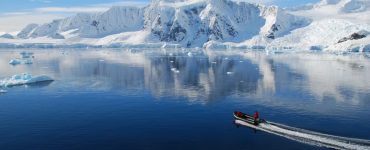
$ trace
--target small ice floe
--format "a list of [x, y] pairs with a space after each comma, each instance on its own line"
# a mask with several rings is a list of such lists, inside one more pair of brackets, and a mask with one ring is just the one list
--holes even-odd
[[103, 62], [106, 60], [101, 59], [98, 61]]
[[20, 54], [23, 59], [28, 58], [34, 57], [33, 56], [34, 53], [30, 52], [29, 52], [21, 52]]
[[243, 61], [241, 60], [238, 62], [243, 63]]
[[22, 63], [27, 64], [33, 64], [33, 61], [31, 59], [27, 59], [22, 61], [24, 62]]
[[25, 74], [15, 75], [11, 76], [13, 77], [7, 78], [0, 80], [0, 87], [5, 87], [21, 85], [31, 84], [41, 82], [50, 81], [54, 81], [53, 79], [45, 75], [37, 76], [32, 76], [31, 74], [23, 73]]
[[33, 53], [31, 52], [22, 52], [20, 53], [21, 57], [22, 58], [19, 58], [13, 59], [9, 61], [9, 64], [13, 65], [26, 64], [33, 64], [33, 62], [32, 58], [34, 58]]
[[235, 73], [232, 72], [227, 72], [227, 75], [231, 75]]
[[218, 63], [214, 61], [213, 63], [212, 61], [212, 64], [216, 64]]
[[190, 52], [189, 52], [186, 54], [190, 57], [193, 57], [193, 54]]
[[22, 62], [18, 59], [13, 59], [9, 61], [9, 64], [14, 65], [22, 64], [20, 63]]
[[2, 89], [0, 89], [0, 94], [4, 94], [8, 92], [7, 91]]
[[179, 70], [175, 68], [171, 68], [171, 71], [175, 73], [180, 73], [180, 71]]
[[33, 64], [33, 63], [32, 59], [13, 59], [9, 61], [9, 64], [13, 65], [26, 64]]
[[169, 61], [172, 63], [174, 63], [174, 61]]

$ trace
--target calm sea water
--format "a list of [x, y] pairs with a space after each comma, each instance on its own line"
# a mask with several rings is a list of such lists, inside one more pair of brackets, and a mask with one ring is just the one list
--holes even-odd
[[30, 73], [34, 75], [48, 75], [56, 80], [52, 82], [8, 88], [0, 88], [9, 91], [0, 96], [0, 150], [31, 150], [112, 149], [143, 150], [154, 149], [182, 149], [186, 150], [207, 149], [215, 150], [231, 149], [235, 150], [256, 149], [325, 149], [289, 140], [282, 137], [262, 132], [256, 132], [248, 128], [237, 128], [233, 123], [232, 111], [238, 110], [248, 113], [258, 110], [264, 119], [295, 127], [339, 136], [370, 139], [370, 57], [366, 54], [344, 54], [340, 55], [317, 53], [285, 53], [271, 54], [263, 52], [241, 51], [218, 52], [214, 51], [192, 51], [136, 50], [69, 50], [61, 49], [57, 50], [26, 50], [34, 52], [34, 63], [30, 65], [21, 65], [13, 66], [8, 64], [10, 59], [20, 57], [19, 53], [24, 50], [0, 50], [0, 79], [23, 73]]

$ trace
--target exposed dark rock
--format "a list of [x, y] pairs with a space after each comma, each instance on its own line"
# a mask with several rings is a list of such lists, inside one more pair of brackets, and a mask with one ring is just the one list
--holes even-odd
[[273, 24], [271, 28], [271, 31], [275, 32], [278, 31], [278, 26], [275, 24]]
[[266, 35], [266, 37], [271, 39], [275, 39], [275, 37], [274, 33], [268, 33], [270, 34]]
[[56, 33], [50, 36], [48, 36], [54, 39], [64, 39], [66, 38], [62, 35], [58, 33]]
[[153, 29], [151, 30], [153, 34], [158, 36], [159, 37], [161, 41], [165, 41], [167, 42], [174, 41], [178, 42], [182, 41], [185, 37], [187, 32], [186, 29], [181, 26], [176, 22], [177, 23], [167, 23], [166, 25], [167, 27], [163, 30], [155, 30]]
[[280, 29], [277, 28], [281, 26], [274, 24], [271, 26], [270, 32], [269, 30], [269, 34], [266, 35], [266, 37], [271, 39], [275, 39], [275, 34], [274, 33]]
[[340, 43], [350, 40], [356, 40], [361, 39], [366, 37], [365, 33], [354, 33], [349, 36], [350, 37], [345, 37], [339, 40], [338, 43]]
[[229, 35], [233, 37], [236, 37], [238, 33], [234, 28], [233, 26], [227, 23], [226, 24], [228, 28], [227, 29]]
[[97, 27], [99, 24], [99, 22], [95, 20], [93, 21], [92, 21], [91, 25]]
[[182, 41], [184, 39], [187, 32], [186, 29], [185, 29], [178, 24], [176, 24], [176, 25], [172, 27], [169, 34], [168, 41]]

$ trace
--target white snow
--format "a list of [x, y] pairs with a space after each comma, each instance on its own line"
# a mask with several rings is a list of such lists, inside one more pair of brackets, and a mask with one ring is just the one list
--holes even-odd
[[23, 85], [35, 83], [49, 81], [53, 81], [53, 79], [45, 75], [35, 76], [30, 75], [32, 74], [25, 73], [23, 74], [15, 75], [11, 76], [13, 77], [7, 78], [0, 80], [0, 87], [7, 87], [12, 86]]
[[[268, 44], [267, 44], [269, 49], [280, 48], [287, 45], [290, 47], [303, 50], [311, 50], [309, 49], [332, 51], [352, 51], [353, 47], [364, 47], [370, 43], [370, 37], [368, 36], [363, 39], [347, 41], [342, 43], [338, 43], [339, 40], [352, 34], [361, 31], [370, 31], [370, 19], [367, 14], [370, 14], [370, 9], [363, 9], [362, 11], [347, 13], [343, 12], [343, 9], [346, 9], [345, 6], [360, 0], [324, 0], [319, 3], [315, 5], [312, 9], [297, 11], [289, 12], [297, 16], [301, 16], [312, 19], [312, 23], [305, 27], [300, 28], [293, 31], [289, 34], [275, 40]], [[360, 51], [364, 51], [362, 48]]]
[[368, 11], [370, 7], [370, 1], [368, 0], [352, 0], [350, 1], [343, 6], [343, 8], [341, 8], [341, 11], [347, 13], [352, 13]]
[[292, 49], [305, 50], [344, 51], [367, 51], [370, 43], [370, 37], [338, 43], [339, 40], [361, 30], [370, 31], [370, 2], [366, 0], [323, 0], [316, 4], [307, 5], [294, 9], [282, 9], [275, 6], [266, 6], [244, 2], [236, 2], [228, 0], [153, 0], [147, 7], [115, 6], [105, 12], [97, 13], [80, 13], [68, 18], [56, 20], [50, 23], [40, 25], [32, 24], [27, 26], [13, 38], [8, 35], [0, 37], [0, 48], [85, 48], [89, 47], [98, 48], [104, 47], [113, 48], [123, 47], [134, 48], [155, 48], [172, 49], [188, 47], [203, 47], [209, 49], [261, 49], [270, 50], [279, 49], [288, 50]]

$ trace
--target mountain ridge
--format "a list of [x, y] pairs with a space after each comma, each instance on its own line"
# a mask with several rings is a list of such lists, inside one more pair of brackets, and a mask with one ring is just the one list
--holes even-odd
[[[339, 28], [345, 30], [345, 28], [353, 28], [347, 32], [333, 37], [336, 41], [361, 30], [370, 31], [370, 27], [367, 20], [356, 24], [346, 24], [346, 20], [337, 16], [348, 16], [354, 14], [363, 14], [368, 11], [368, 3], [364, 0], [323, 0], [310, 8], [298, 10], [290, 9], [282, 9], [276, 6], [266, 6], [258, 4], [225, 0], [153, 0], [148, 6], [144, 7], [120, 6], [115, 6], [105, 12], [97, 13], [80, 13], [68, 18], [56, 20], [50, 23], [39, 25], [35, 24], [31, 24], [26, 27], [13, 39], [0, 38], [0, 43], [23, 43], [32, 44], [32, 42], [37, 40], [56, 45], [71, 44], [116, 46], [145, 45], [145, 43], [162, 43], [177, 45], [176, 47], [225, 47], [249, 47], [258, 46], [261, 48], [286, 47], [306, 49], [310, 49], [310, 47], [319, 45], [322, 49], [337, 46], [337, 43], [328, 43], [312, 42], [312, 44], [308, 44], [299, 40], [306, 38], [295, 36], [296, 32], [302, 33], [306, 31], [315, 30], [322, 30], [318, 26], [323, 26], [319, 23], [336, 23]], [[318, 16], [311, 16], [306, 14], [322, 13], [323, 9], [329, 9], [335, 10], [335, 14], [329, 14], [336, 17], [329, 17], [320, 20]], [[350, 41], [342, 43], [340, 49], [351, 49], [354, 43]], [[361, 41], [359, 46], [366, 47], [369, 36], [365, 35], [365, 46]], [[312, 31], [312, 37], [316, 37], [320, 40], [323, 40]], [[329, 35], [339, 31], [330, 31]], [[338, 27], [334, 25], [329, 27], [335, 28]], [[293, 37], [298, 39], [291, 40]]]

